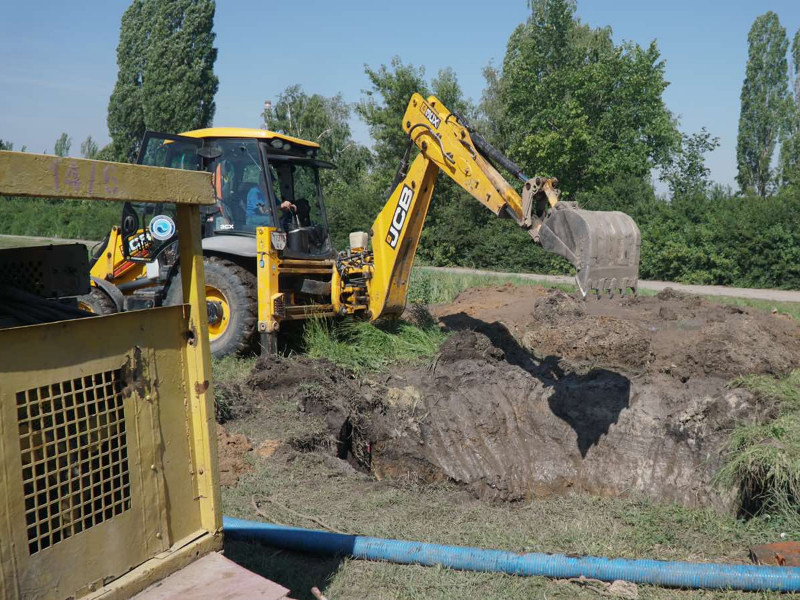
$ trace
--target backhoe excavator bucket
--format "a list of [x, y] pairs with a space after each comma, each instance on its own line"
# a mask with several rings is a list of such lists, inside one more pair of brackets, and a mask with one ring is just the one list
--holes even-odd
[[558, 202], [544, 219], [538, 233], [541, 246], [546, 250], [563, 256], [577, 269], [576, 282], [584, 298], [593, 288], [600, 295], [607, 290], [613, 295], [617, 289], [624, 295], [628, 289], [637, 292], [641, 237], [640, 231], [633, 219], [624, 213], [616, 211], [610, 212], [579, 210], [573, 202]]

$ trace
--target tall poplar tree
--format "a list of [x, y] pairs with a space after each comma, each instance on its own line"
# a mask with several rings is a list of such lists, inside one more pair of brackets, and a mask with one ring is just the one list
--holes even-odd
[[54, 149], [54, 153], [56, 156], [63, 157], [69, 156], [70, 149], [71, 149], [72, 140], [70, 136], [66, 133], [62, 133], [58, 140], [55, 142]]
[[794, 95], [793, 102], [790, 102], [787, 131], [784, 139], [781, 144], [781, 183], [786, 184], [791, 183], [800, 184], [800, 30], [798, 30], [794, 37], [792, 48], [792, 79]]
[[110, 157], [117, 161], [130, 162], [135, 161], [145, 129], [145, 125], [142, 101], [142, 88], [146, 63], [145, 58], [150, 26], [150, 5], [146, 0], [134, 0], [121, 18], [120, 36], [117, 52], [118, 77], [109, 102], [107, 121], [111, 142]]
[[775, 174], [772, 168], [772, 160], [780, 135], [785, 131], [789, 101], [787, 63], [788, 39], [776, 13], [770, 11], [756, 18], [748, 35], [749, 53], [746, 74], [741, 93], [741, 107], [737, 145], [738, 183], [743, 191], [753, 190], [763, 198], [771, 193], [775, 182]]
[[142, 102], [145, 123], [148, 129], [175, 133], [211, 126], [215, 110], [214, 97], [218, 89], [219, 80], [214, 74], [213, 68], [217, 57], [217, 49], [213, 47], [215, 36], [213, 29], [215, 2], [211, 0], [161, 0], [155, 3], [150, 36], [147, 44], [145, 74], [142, 90], [143, 95]]
[[118, 79], [109, 102], [108, 125], [112, 141], [112, 154], [117, 160], [132, 161], [136, 159], [143, 134], [148, 129], [174, 133], [210, 126], [215, 111], [214, 96], [218, 88], [218, 79], [212, 70], [218, 53], [213, 46], [215, 35], [212, 30], [216, 3], [212, 0], [134, 0], [122, 18], [119, 44], [117, 49]]

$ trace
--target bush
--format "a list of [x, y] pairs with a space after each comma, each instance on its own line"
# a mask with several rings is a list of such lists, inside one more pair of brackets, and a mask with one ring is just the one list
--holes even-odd
[[121, 214], [121, 204], [116, 202], [100, 202], [80, 200], [70, 200], [58, 201], [36, 198], [12, 198], [0, 196], [0, 234], [51, 237], [70, 239], [101, 240], [106, 236], [112, 227], [120, 222]]

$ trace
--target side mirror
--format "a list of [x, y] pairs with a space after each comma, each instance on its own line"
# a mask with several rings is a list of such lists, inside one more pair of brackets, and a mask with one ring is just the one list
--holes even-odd
[[139, 217], [137, 213], [130, 203], [126, 202], [123, 206], [122, 214], [121, 229], [122, 235], [127, 238], [136, 233], [139, 229]]

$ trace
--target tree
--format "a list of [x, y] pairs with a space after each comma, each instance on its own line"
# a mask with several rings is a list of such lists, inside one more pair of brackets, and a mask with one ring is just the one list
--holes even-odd
[[408, 142], [408, 137], [402, 129], [401, 120], [412, 94], [418, 92], [427, 97], [429, 89], [424, 79], [424, 68], [417, 68], [412, 65], [405, 65], [399, 57], [394, 57], [391, 62], [391, 66], [381, 65], [377, 70], [365, 65], [365, 71], [371, 83], [371, 88], [362, 92], [367, 96], [356, 105], [356, 112], [367, 124], [372, 138], [379, 167], [391, 170], [395, 168], [402, 157]]
[[789, 47], [785, 29], [780, 25], [778, 16], [770, 11], [756, 18], [748, 35], [749, 53], [746, 74], [741, 93], [741, 108], [737, 143], [738, 183], [743, 191], [754, 190], [762, 199], [770, 194], [774, 186], [775, 179], [771, 163], [779, 137], [787, 126], [789, 100], [786, 53]]
[[125, 162], [133, 162], [137, 157], [141, 141], [146, 129], [143, 108], [142, 87], [145, 74], [147, 42], [149, 35], [152, 8], [147, 0], [134, 0], [122, 16], [117, 54], [118, 73], [117, 80], [109, 101], [107, 123], [112, 143], [109, 153], [114, 160]]
[[710, 187], [711, 183], [709, 179], [710, 171], [705, 164], [705, 154], [712, 151], [719, 146], [719, 138], [711, 136], [703, 127], [700, 132], [691, 135], [681, 134], [681, 142], [680, 147], [663, 167], [660, 179], [668, 184], [672, 198], [683, 197], [693, 197], [706, 194]]
[[789, 103], [786, 133], [781, 144], [781, 182], [785, 184], [794, 183], [800, 185], [800, 29], [795, 34], [792, 46], [792, 74], [794, 101]]
[[0, 150], [12, 151], [13, 149], [13, 143], [11, 142], [0, 139]]
[[69, 156], [69, 153], [71, 148], [72, 140], [70, 136], [66, 133], [62, 133], [58, 140], [56, 142], [54, 148], [54, 153], [56, 156], [63, 157]]
[[316, 94], [310, 96], [303, 91], [300, 85], [288, 86], [280, 95], [276, 104], [261, 114], [268, 129], [316, 142], [321, 144], [320, 158], [337, 161], [344, 149], [353, 143], [349, 124], [350, 108], [340, 94], [329, 98]]
[[142, 88], [142, 105], [146, 128], [161, 131], [178, 132], [207, 127], [211, 125], [215, 111], [214, 97], [218, 89], [219, 81], [213, 70], [217, 55], [217, 49], [213, 47], [215, 36], [213, 29], [215, 2], [211, 0], [147, 0], [153, 3], [150, 36], [147, 41], [144, 77]]
[[93, 140], [91, 136], [87, 136], [87, 137], [81, 144], [80, 150], [82, 158], [91, 159], [97, 159], [99, 152], [99, 148], [97, 143]]
[[610, 28], [593, 29], [577, 20], [575, 2], [567, 0], [531, 0], [531, 16], [513, 32], [509, 39], [501, 72], [491, 68], [485, 72], [490, 89], [484, 94], [483, 106], [490, 109], [491, 132], [499, 141], [499, 145], [530, 174], [550, 175], [558, 178], [566, 195], [603, 186], [621, 176], [648, 177], [653, 167], [665, 164], [680, 141], [672, 116], [663, 102], [662, 93], [668, 84], [664, 79], [664, 64], [654, 41], [646, 49], [632, 43], [615, 46]]
[[134, 0], [122, 17], [119, 44], [117, 48], [118, 78], [109, 102], [108, 125], [112, 141], [112, 153], [117, 160], [132, 161], [136, 159], [144, 132], [149, 129], [175, 133], [210, 126], [215, 110], [214, 97], [218, 87], [218, 79], [212, 71], [218, 52], [213, 46], [215, 35], [212, 30], [215, 8], [214, 0]]

